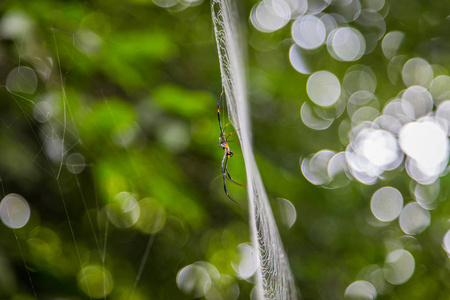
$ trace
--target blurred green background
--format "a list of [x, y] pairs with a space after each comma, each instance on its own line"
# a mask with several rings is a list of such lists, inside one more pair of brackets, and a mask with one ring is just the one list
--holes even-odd
[[[180, 0], [6, 1], [0, 3], [0, 174], [3, 197], [12, 193], [20, 194], [30, 206], [31, 216], [26, 226], [14, 229], [0, 225], [0, 299], [189, 299], [196, 296], [211, 299], [249, 299], [254, 281], [239, 272], [242, 250], [250, 240], [248, 211], [232, 203], [224, 194], [220, 169], [223, 152], [216, 144], [219, 133], [216, 111], [221, 81], [209, 2]], [[431, 211], [431, 226], [419, 235], [407, 236], [396, 222], [373, 227], [367, 220], [373, 218], [370, 208], [370, 196], [383, 185], [395, 186], [403, 195], [405, 204], [413, 200], [409, 192], [411, 179], [401, 170], [372, 185], [365, 185], [355, 180], [340, 188], [328, 189], [312, 185], [302, 176], [299, 160], [322, 149], [346, 150], [339, 137], [339, 124], [349, 118], [344, 114], [326, 130], [318, 131], [304, 126], [299, 109], [308, 98], [306, 87], [307, 75], [296, 72], [289, 62], [290, 25], [271, 33], [259, 32], [249, 21], [250, 12], [257, 1], [239, 1], [248, 55], [248, 86], [254, 143], [257, 159], [297, 285], [305, 299], [342, 299], [348, 285], [357, 280], [366, 280], [370, 270], [381, 270], [392, 244], [399, 243], [414, 256], [415, 274], [404, 284], [392, 285], [382, 279], [377, 287], [378, 299], [448, 299], [450, 292], [450, 262], [441, 245], [444, 234], [449, 229], [448, 176], [442, 176], [437, 208]], [[450, 3], [446, 1], [395, 0], [384, 3], [386, 31], [400, 30], [406, 35], [399, 52], [407, 58], [422, 57], [447, 75], [450, 64]], [[384, 57], [379, 40], [373, 51], [356, 62], [337, 61], [330, 56], [324, 46], [310, 53], [309, 59], [315, 70], [328, 70], [342, 80], [347, 69], [355, 63], [371, 67], [377, 78], [376, 95], [383, 104], [405, 88], [401, 80], [393, 83], [387, 76], [389, 60]], [[236, 182], [246, 182], [242, 156], [230, 159], [229, 170]], [[286, 226], [284, 207], [276, 197], [288, 199], [296, 209], [296, 221], [292, 227]], [[246, 204], [246, 189], [229, 184], [229, 192], [236, 201]], [[333, 13], [338, 9], [331, 4], [324, 12]], [[239, 144], [231, 143], [232, 150], [239, 154]], [[365, 27], [359, 23], [349, 23], [356, 27]]]

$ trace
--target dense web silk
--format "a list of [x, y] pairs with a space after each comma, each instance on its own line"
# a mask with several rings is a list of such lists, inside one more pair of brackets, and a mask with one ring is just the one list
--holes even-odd
[[251, 130], [248, 109], [245, 69], [244, 50], [241, 39], [243, 35], [239, 28], [239, 20], [237, 16], [238, 11], [233, 0], [212, 0], [211, 4], [213, 21], [219, 57], [223, 89], [226, 96], [226, 101], [230, 120], [234, 127], [240, 129], [238, 133], [245, 162], [248, 191], [250, 222], [252, 243], [257, 257], [256, 261], [258, 265], [255, 283], [256, 299], [299, 299], [300, 295], [296, 288], [293, 276], [289, 266], [288, 258], [285, 252], [273, 215], [263, 183], [254, 157], [251, 139]]

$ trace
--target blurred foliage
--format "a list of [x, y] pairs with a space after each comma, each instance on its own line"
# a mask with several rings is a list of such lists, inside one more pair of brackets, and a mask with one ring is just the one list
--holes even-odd
[[[248, 299], [253, 287], [252, 279], [244, 280], [237, 275], [238, 245], [249, 242], [248, 211], [233, 204], [224, 194], [220, 169], [223, 152], [217, 147], [218, 129], [216, 107], [221, 88], [220, 73], [208, 0], [185, 8], [187, 1], [166, 9], [156, 5], [165, 1], [136, 0], [118, 1], [95, 0], [85, 1], [34, 0], [24, 2], [7, 0], [0, 4], [0, 79], [2, 83], [0, 107], [0, 172], [3, 194], [18, 193], [28, 200], [32, 215], [26, 226], [16, 229], [0, 226], [0, 299], [190, 299], [177, 285], [177, 274], [188, 265], [196, 266], [196, 270], [208, 270], [212, 283], [207, 299]], [[289, 26], [274, 33], [262, 33], [248, 25], [248, 72], [254, 142], [258, 161], [296, 281], [305, 299], [342, 299], [347, 285], [364, 277], [363, 269], [371, 265], [384, 265], [386, 244], [403, 235], [396, 221], [384, 227], [373, 227], [366, 221], [371, 215], [369, 204], [372, 193], [386, 183], [381, 181], [370, 187], [355, 181], [340, 189], [326, 189], [311, 185], [300, 173], [299, 159], [321, 149], [345, 150], [339, 138], [337, 121], [326, 131], [315, 131], [303, 125], [299, 113], [302, 103], [308, 99], [305, 88], [307, 76], [297, 73], [289, 64]], [[441, 179], [441, 191], [438, 209], [431, 211], [432, 225], [404, 247], [414, 255], [416, 267], [413, 277], [403, 285], [387, 285], [379, 299], [447, 299], [450, 291], [450, 263], [440, 244], [447, 229], [450, 204], [447, 200], [449, 175]], [[448, 5], [440, 1], [393, 0], [388, 2], [391, 11], [386, 18], [387, 31], [402, 30], [407, 37], [399, 54], [423, 57], [433, 64], [450, 67]], [[385, 102], [403, 88], [402, 83], [394, 84], [386, 76], [387, 63], [378, 45], [373, 52], [357, 62], [372, 67], [378, 81], [376, 96]], [[32, 94], [10, 89], [6, 83], [8, 75], [15, 67], [30, 67], [37, 73], [37, 90]], [[317, 69], [327, 69], [341, 78], [352, 63], [333, 60], [322, 47], [314, 55]], [[276, 197], [288, 199], [296, 207], [297, 221], [290, 229], [283, 225]], [[393, 174], [388, 184], [395, 184], [409, 203], [409, 178], [403, 173]], [[236, 156], [229, 163], [230, 172], [238, 182], [246, 181], [242, 157]], [[66, 157], [77, 152], [85, 159], [80, 174], [73, 174], [67, 166]], [[246, 203], [246, 189], [229, 184], [230, 195], [240, 203]], [[241, 9], [244, 21], [256, 1], [242, 1]], [[132, 225], [139, 208], [142, 218]], [[239, 154], [238, 143], [231, 143], [234, 151]], [[28, 89], [33, 87], [31, 81], [24, 81]], [[121, 222], [112, 222], [118, 213]]]

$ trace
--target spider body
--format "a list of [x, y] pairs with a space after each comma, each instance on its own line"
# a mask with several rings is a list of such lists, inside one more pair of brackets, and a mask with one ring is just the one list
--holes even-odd
[[235, 155], [231, 150], [228, 143], [228, 138], [238, 130], [235, 130], [227, 135], [226, 136], [224, 130], [228, 126], [228, 122], [223, 129], [220, 116], [220, 105], [221, 99], [223, 95], [223, 91], [219, 97], [217, 108], [217, 111], [220, 131], [220, 135], [218, 141], [218, 146], [224, 150], [224, 155], [222, 161], [221, 169], [223, 180], [224, 190], [227, 197], [236, 204], [244, 208], [248, 208], [236, 202], [229, 194], [226, 184], [227, 180], [241, 186], [245, 187], [245, 185], [239, 183], [233, 180], [228, 170], [228, 160]]

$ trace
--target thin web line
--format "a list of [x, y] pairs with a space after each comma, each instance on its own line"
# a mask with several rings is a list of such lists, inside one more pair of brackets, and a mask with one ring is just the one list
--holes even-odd
[[89, 213], [86, 201], [77, 175], [75, 174], [74, 173], [75, 180], [78, 187], [83, 204], [83, 205], [85, 209], [89, 224], [94, 237], [94, 239], [102, 261], [104, 261], [104, 255], [102, 255], [101, 248], [99, 242], [99, 240], [96, 233], [92, 219]]
[[62, 169], [64, 156], [64, 145], [66, 130], [67, 125], [66, 104], [67, 99], [66, 92], [64, 86], [64, 80], [62, 74], [60, 58], [55, 34], [53, 33], [54, 42], [55, 44], [55, 48], [58, 64], [62, 92], [63, 110], [63, 117], [64, 121], [63, 126], [63, 131], [61, 139], [61, 160], [58, 172], [56, 178], [58, 180]]
[[70, 230], [74, 244], [77, 255], [82, 273], [83, 273], [83, 278], [86, 284], [86, 286], [88, 293], [89, 298], [92, 299], [90, 295], [91, 295], [86, 275], [84, 271], [83, 265], [80, 253], [78, 247], [75, 235], [71, 221], [68, 211], [65, 199], [63, 195], [62, 189], [59, 181], [57, 180], [56, 179], [62, 201], [64, 209]]
[[[135, 282], [133, 286], [133, 289], [130, 295], [130, 300], [133, 299], [136, 290], [142, 274], [149, 256], [152, 246], [156, 237], [156, 233], [152, 233], [154, 234], [151, 234], [148, 240], [144, 254], [136, 277]], [[158, 212], [157, 216], [154, 223], [153, 228], [161, 221], [163, 215], [163, 211], [161, 208]]]

